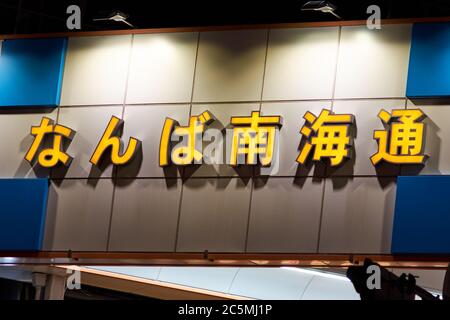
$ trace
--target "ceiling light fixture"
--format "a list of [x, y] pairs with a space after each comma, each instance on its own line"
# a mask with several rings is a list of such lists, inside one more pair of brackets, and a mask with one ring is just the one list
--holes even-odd
[[330, 13], [339, 19], [343, 19], [342, 18], [334, 12], [338, 8], [334, 5], [326, 1], [309, 1], [303, 5], [301, 9], [303, 11], [319, 11], [325, 13]]
[[120, 11], [115, 10], [113, 11], [112, 11], [101, 13], [96, 17], [92, 20], [95, 21], [112, 21], [125, 23], [127, 25], [133, 28], [135, 27], [130, 23], [126, 20], [129, 18], [129, 15], [124, 13]]

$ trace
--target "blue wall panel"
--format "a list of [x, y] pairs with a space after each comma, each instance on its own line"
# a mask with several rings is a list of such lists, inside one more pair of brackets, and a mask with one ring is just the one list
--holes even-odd
[[63, 38], [57, 38], [53, 39], [28, 39], [4, 40], [0, 54], [0, 107], [29, 106], [34, 106], [53, 107], [59, 105], [65, 56], [67, 44], [67, 39]]
[[393, 234], [392, 239], [392, 253], [445, 254], [450, 254], [450, 176], [421, 176], [407, 177], [403, 176], [398, 178]]
[[48, 179], [0, 179], [0, 251], [36, 251], [41, 249], [44, 230], [45, 218], [48, 190]]
[[407, 97], [416, 98], [425, 97], [429, 98], [450, 96], [450, 23], [431, 23], [427, 24], [422, 23], [413, 25], [407, 87]]

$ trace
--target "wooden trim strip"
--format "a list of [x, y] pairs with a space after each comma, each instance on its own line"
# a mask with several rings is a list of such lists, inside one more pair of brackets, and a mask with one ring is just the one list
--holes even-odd
[[278, 266], [317, 267], [347, 267], [353, 265], [361, 265], [366, 257], [387, 267], [410, 268], [431, 268], [446, 269], [450, 259], [450, 255], [396, 255], [356, 254], [334, 254], [268, 253], [156, 253], [108, 252], [0, 252], [0, 264], [15, 264], [22, 265], [37, 264], [104, 265], [148, 265], [171, 266], [246, 266], [271, 267]]
[[81, 284], [104, 288], [124, 292], [160, 299], [169, 300], [254, 300], [245, 297], [217, 292], [205, 289], [191, 287], [183, 285], [142, 278], [100, 270], [92, 269], [84, 267], [68, 266], [55, 266], [54, 269], [71, 270], [79, 270], [81, 273]]
[[[307, 22], [287, 23], [263, 24], [230, 25], [226, 26], [212, 26], [190, 27], [159, 28], [143, 29], [108, 30], [100, 31], [85, 31], [67, 32], [47, 33], [25, 34], [14, 34], [0, 35], [0, 40], [14, 39], [37, 38], [73, 37], [96, 36], [120, 35], [141, 34], [164, 33], [189, 32], [222, 31], [231, 30], [262, 29], [304, 28], [325, 27], [348, 26], [358, 26], [366, 24], [366, 20], [346, 20], [342, 21]], [[398, 24], [421, 23], [444, 22], [450, 22], [450, 17], [432, 17], [428, 18], [414, 18], [392, 19], [382, 19], [382, 24]]]

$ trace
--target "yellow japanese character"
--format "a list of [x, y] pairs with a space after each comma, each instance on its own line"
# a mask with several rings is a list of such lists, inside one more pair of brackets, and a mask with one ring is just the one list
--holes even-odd
[[300, 154], [297, 159], [297, 163], [304, 164], [307, 160], [308, 156], [314, 147], [313, 161], [319, 161], [325, 158], [330, 159], [331, 166], [336, 166], [341, 164], [345, 158], [350, 157], [350, 151], [348, 147], [352, 144], [352, 138], [349, 133], [349, 127], [354, 121], [353, 115], [347, 114], [332, 114], [330, 110], [323, 109], [318, 117], [307, 111], [303, 117], [309, 125], [304, 125], [299, 132], [307, 139]]
[[[259, 111], [253, 111], [250, 117], [231, 117], [231, 124], [234, 125], [231, 150], [230, 165], [235, 166], [239, 164], [256, 165], [259, 158], [260, 164], [264, 166], [271, 166], [274, 150], [276, 130], [282, 125], [282, 120], [281, 116], [260, 116]], [[238, 161], [238, 157], [245, 157], [244, 161]]]
[[[75, 133], [72, 129], [59, 125], [54, 125], [53, 120], [46, 117], [43, 117], [39, 126], [33, 126], [31, 129], [31, 135], [35, 136], [34, 140], [30, 148], [26, 153], [25, 158], [28, 162], [32, 163], [37, 153], [39, 153], [37, 160], [40, 166], [48, 168], [56, 166], [60, 162], [67, 166], [71, 162], [72, 158], [62, 150], [63, 146], [62, 147], [63, 138], [72, 139]], [[53, 147], [44, 149], [39, 152], [38, 151], [46, 135], [53, 134]]]
[[103, 135], [94, 152], [91, 157], [90, 162], [94, 165], [98, 165], [102, 156], [106, 150], [111, 150], [111, 162], [115, 165], [121, 165], [125, 164], [130, 161], [134, 154], [140, 142], [140, 141], [130, 136], [128, 147], [122, 154], [122, 142], [119, 136], [119, 132], [123, 126], [123, 121], [116, 117], [112, 116]]
[[[210, 123], [215, 120], [209, 111], [206, 111], [198, 116], [192, 116], [190, 117], [188, 126], [180, 126], [178, 122], [170, 118], [166, 118], [161, 136], [159, 158], [159, 165], [162, 167], [168, 166], [171, 162], [176, 165], [188, 165], [196, 163], [200, 163], [203, 157], [202, 152], [198, 149], [201, 147], [202, 135], [205, 129], [205, 125], [211, 124]], [[180, 137], [184, 137], [182, 143], [174, 148], [170, 154], [171, 139], [172, 135]]]
[[420, 122], [427, 116], [419, 109], [400, 109], [398, 110], [392, 110], [392, 115], [383, 109], [379, 112], [378, 116], [388, 128], [387, 130], [376, 130], [373, 135], [374, 139], [378, 140], [378, 152], [371, 157], [371, 161], [374, 165], [378, 164], [381, 160], [395, 164], [423, 164], [427, 157], [423, 154], [424, 142], [423, 144], [424, 130], [424, 124]]

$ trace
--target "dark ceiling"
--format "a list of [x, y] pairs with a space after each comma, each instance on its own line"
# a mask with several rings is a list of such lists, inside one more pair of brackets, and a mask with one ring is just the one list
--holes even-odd
[[[123, 1], [107, 0], [0, 0], [0, 34], [54, 32], [66, 31], [67, 5], [76, 4], [80, 6], [82, 15], [82, 30], [125, 29], [129, 27], [122, 23], [109, 21], [105, 22], [92, 22], [93, 17], [102, 11], [114, 9], [122, 11], [130, 15], [128, 21], [140, 28], [224, 25], [317, 21], [332, 21], [337, 19], [330, 14], [318, 12], [301, 12], [301, 6], [308, 1], [302, 0], [204, 0], [167, 0], [163, 1], [149, 0], [129, 0]], [[346, 20], [367, 19], [366, 8], [372, 4], [380, 5], [382, 18], [400, 18], [450, 16], [450, 0], [368, 0], [329, 0], [338, 7], [336, 12]]]

